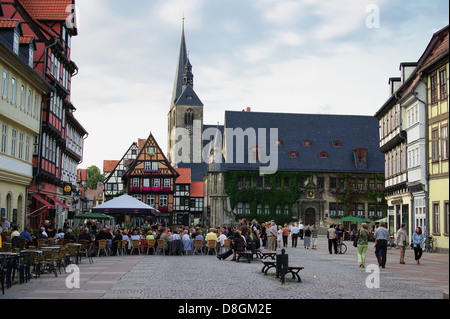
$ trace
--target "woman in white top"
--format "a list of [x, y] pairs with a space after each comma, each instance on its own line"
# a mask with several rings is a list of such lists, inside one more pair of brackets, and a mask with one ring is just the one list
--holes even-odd
[[281, 249], [282, 235], [282, 227], [280, 226], [278, 226], [277, 237], [277, 245], [278, 249]]

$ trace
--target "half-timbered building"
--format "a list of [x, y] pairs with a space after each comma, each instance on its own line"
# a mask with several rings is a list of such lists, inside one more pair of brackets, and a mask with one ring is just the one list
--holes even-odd
[[[33, 61], [30, 65], [45, 81], [53, 87], [53, 92], [42, 96], [42, 111], [40, 115], [41, 122], [39, 136], [33, 141], [34, 145], [33, 164], [33, 180], [28, 189], [28, 203], [29, 221], [32, 227], [38, 227], [44, 220], [49, 219], [59, 225], [67, 218], [69, 210], [73, 209], [73, 191], [76, 187], [76, 176], [78, 164], [82, 161], [84, 140], [87, 136], [87, 132], [74, 116], [76, 109], [71, 102], [71, 87], [72, 77], [79, 71], [76, 63], [71, 60], [71, 38], [78, 34], [76, 23], [75, 6], [75, 0], [16, 0], [12, 1], [2, 1], [4, 15], [10, 19], [18, 19], [21, 23], [24, 34], [34, 37], [36, 50], [32, 54]], [[46, 214], [48, 207], [53, 207], [49, 215]], [[24, 44], [30, 39], [23, 39]], [[32, 51], [28, 50], [31, 59]]]
[[170, 163], [152, 134], [148, 138], [140, 149], [136, 159], [131, 164], [123, 175], [124, 189], [125, 193], [155, 208], [160, 211], [160, 218], [171, 223], [173, 216], [174, 197], [176, 180], [180, 175]]
[[139, 149], [137, 143], [133, 142], [122, 158], [121, 160], [104, 160], [103, 170], [105, 178], [104, 181], [104, 200], [106, 201], [110, 200], [115, 197], [119, 196], [125, 193], [125, 191], [122, 178], [125, 172], [130, 165], [137, 157]]

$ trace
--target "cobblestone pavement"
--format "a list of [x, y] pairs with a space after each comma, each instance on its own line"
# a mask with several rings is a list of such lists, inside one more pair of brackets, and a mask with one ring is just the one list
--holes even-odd
[[[302, 283], [298, 283], [289, 276], [283, 286], [274, 274], [274, 270], [270, 271], [268, 277], [261, 273], [262, 263], [256, 260], [251, 263], [244, 261], [237, 263], [229, 260], [219, 261], [215, 256], [153, 256], [141, 255], [110, 257], [95, 257], [92, 265], [84, 258], [80, 264], [80, 289], [68, 289], [66, 284], [69, 274], [58, 274], [57, 278], [53, 275], [46, 274], [23, 285], [15, 284], [11, 289], [7, 289], [4, 296], [0, 295], [0, 299], [215, 299], [251, 300], [264, 299], [442, 299], [444, 290], [449, 288], [449, 262], [448, 255], [424, 253], [420, 266], [415, 264], [413, 250], [407, 250], [406, 265], [399, 265], [399, 250], [393, 249], [388, 252], [386, 269], [379, 269], [379, 288], [368, 289], [366, 285], [369, 275], [373, 277], [376, 273], [367, 273], [366, 269], [359, 268], [356, 251], [351, 242], [346, 242], [349, 251], [344, 255], [329, 255], [327, 248], [327, 239], [322, 236], [319, 240], [318, 250], [304, 249], [301, 239], [297, 248], [286, 247], [290, 263], [298, 264], [306, 268], [301, 273]], [[373, 244], [371, 242], [367, 254], [367, 266], [376, 263]], [[368, 283], [376, 283], [372, 279]]]

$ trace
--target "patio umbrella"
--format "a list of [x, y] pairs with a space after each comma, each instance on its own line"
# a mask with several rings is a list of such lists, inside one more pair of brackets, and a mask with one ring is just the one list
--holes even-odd
[[126, 214], [137, 217], [140, 216], [159, 216], [160, 212], [154, 208], [126, 194], [119, 197], [113, 199], [101, 205], [92, 208], [92, 213], [102, 213], [108, 215], [122, 215]]
[[88, 213], [80, 215], [74, 217], [77, 219], [85, 219], [102, 220], [114, 220], [114, 217], [99, 213]]
[[370, 223], [370, 221], [369, 221], [357, 216], [348, 216], [336, 221], [339, 222], [345, 222], [362, 223]]

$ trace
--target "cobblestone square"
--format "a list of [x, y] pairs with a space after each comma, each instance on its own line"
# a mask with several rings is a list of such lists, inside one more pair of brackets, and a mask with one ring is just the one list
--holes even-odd
[[[69, 275], [63, 273], [56, 278], [52, 275], [46, 274], [23, 285], [16, 284], [5, 292], [1, 299], [144, 299], [233, 300], [328, 299], [443, 299], [443, 291], [449, 287], [449, 264], [448, 255], [424, 253], [420, 266], [415, 264], [413, 251], [408, 250], [406, 256], [406, 265], [399, 265], [399, 250], [393, 249], [388, 252], [387, 265], [385, 269], [380, 269], [380, 288], [368, 289], [365, 282], [371, 274], [358, 267], [356, 249], [347, 241], [348, 250], [345, 255], [329, 255], [326, 238], [320, 236], [318, 250], [304, 249], [301, 239], [297, 248], [286, 247], [290, 263], [306, 267], [300, 274], [303, 282], [299, 283], [288, 275], [284, 286], [275, 276], [273, 268], [266, 277], [261, 271], [263, 264], [258, 260], [248, 263], [244, 260], [238, 263], [230, 260], [220, 261], [214, 256], [197, 255], [179, 256], [141, 255], [101, 257], [95, 257], [92, 265], [84, 258], [80, 264], [80, 289], [70, 289], [66, 288], [66, 279]], [[367, 266], [376, 263], [373, 244], [371, 242], [367, 254]]]

